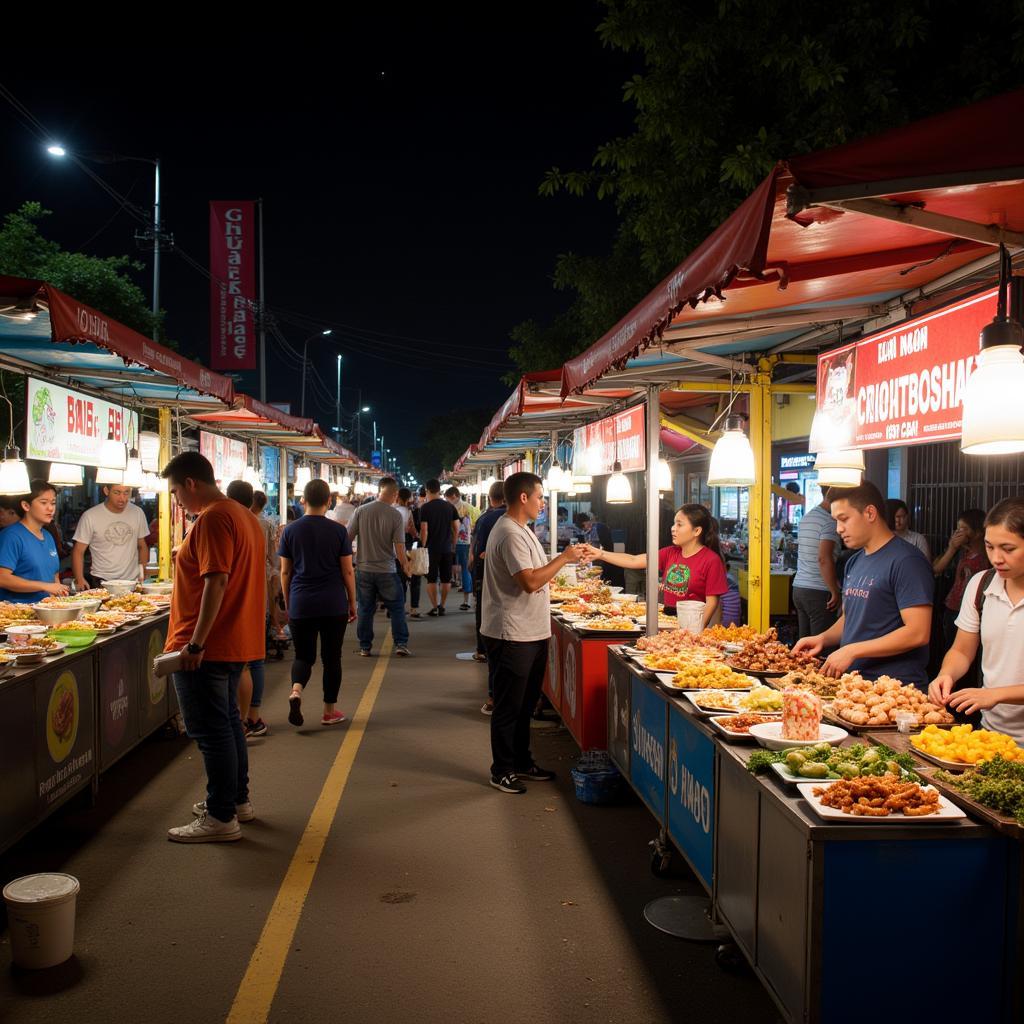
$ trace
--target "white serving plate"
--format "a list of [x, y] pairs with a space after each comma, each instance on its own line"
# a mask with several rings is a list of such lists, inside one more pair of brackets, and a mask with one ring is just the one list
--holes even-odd
[[763, 747], [773, 750], [783, 750], [787, 749], [813, 746], [824, 741], [836, 746], [849, 735], [847, 730], [821, 722], [818, 738], [813, 740], [799, 740], [783, 739], [782, 734], [782, 724], [781, 720], [777, 723], [767, 723], [751, 727], [751, 733]]
[[[835, 784], [832, 782], [823, 780], [818, 782], [803, 782], [798, 785], [798, 791], [818, 816], [824, 819], [856, 824], [865, 823], [885, 824], [902, 826], [908, 824], [923, 824], [961, 820], [967, 817], [966, 813], [941, 794], [939, 796], [939, 813], [920, 816], [908, 816], [901, 813], [890, 814], [884, 817], [846, 814], [839, 809], [822, 805], [820, 799], [814, 795], [814, 788]], [[924, 791], [931, 791], [933, 787], [921, 786]]]
[[[722, 720], [729, 718], [732, 713], [716, 713], [710, 720], [710, 724], [716, 729], [728, 740], [732, 742], [755, 742], [755, 738], [749, 734], [749, 731], [745, 733], [734, 732], [728, 729], [722, 724]], [[752, 714], [771, 715], [771, 712], [751, 712]]]
[[758, 680], [753, 680], [748, 677], [737, 674], [737, 685], [728, 687], [724, 686], [697, 688], [683, 688], [672, 685], [672, 680], [677, 673], [654, 670], [648, 670], [654, 672], [654, 674], [663, 685], [677, 692], [685, 693], [690, 692], [697, 693], [709, 690], [720, 690], [724, 692], [745, 692], [751, 690]]
[[613, 593], [612, 598], [613, 601], [625, 602], [638, 601], [638, 595], [625, 593]]
[[622, 593], [625, 587], [619, 586], [609, 586], [608, 589], [613, 595]]

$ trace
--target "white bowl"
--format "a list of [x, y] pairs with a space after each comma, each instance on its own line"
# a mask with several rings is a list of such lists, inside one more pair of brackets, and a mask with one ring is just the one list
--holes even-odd
[[173, 583], [170, 582], [166, 583], [143, 583], [139, 585], [139, 590], [145, 595], [170, 595], [173, 590]]
[[772, 750], [781, 750], [804, 747], [810, 747], [822, 742], [827, 742], [833, 745], [837, 745], [849, 735], [847, 731], [838, 727], [822, 723], [819, 728], [819, 738], [812, 740], [801, 740], [783, 739], [782, 734], [782, 721], [769, 723], [764, 723], [751, 726], [749, 731], [750, 735], [754, 736], [762, 746]]
[[638, 599], [638, 594], [617, 593], [613, 593], [612, 600], [622, 602], [636, 602]]
[[24, 624], [26, 625], [9, 626], [6, 631], [11, 645], [26, 644], [30, 642], [31, 637], [44, 634], [48, 631], [48, 627], [40, 624]]
[[116, 597], [123, 596], [134, 591], [138, 581], [137, 579], [121, 579], [117, 580], [102, 580], [102, 587], [108, 590], [112, 597]]
[[75, 619], [81, 612], [80, 608], [71, 606], [65, 607], [55, 607], [36, 604], [32, 606], [37, 618], [43, 623], [49, 625], [57, 625]]
[[619, 586], [610, 586], [608, 588], [613, 595], [616, 594], [622, 593], [625, 587]]

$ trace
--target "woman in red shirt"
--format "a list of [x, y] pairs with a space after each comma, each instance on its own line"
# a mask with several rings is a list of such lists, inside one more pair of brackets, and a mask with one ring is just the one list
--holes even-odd
[[[697, 504], [686, 504], [677, 511], [671, 528], [672, 544], [658, 551], [658, 567], [666, 613], [675, 615], [677, 603], [689, 601], [704, 603], [703, 626], [707, 625], [717, 610], [720, 597], [728, 592], [728, 582], [719, 546], [717, 523], [704, 506]], [[648, 556], [611, 552], [585, 545], [586, 559], [632, 569], [648, 569]]]

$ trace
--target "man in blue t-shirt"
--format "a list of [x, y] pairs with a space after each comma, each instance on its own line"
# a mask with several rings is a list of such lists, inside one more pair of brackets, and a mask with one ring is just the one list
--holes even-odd
[[816, 655], [825, 649], [839, 646], [825, 661], [822, 672], [837, 677], [848, 671], [858, 671], [869, 680], [885, 674], [924, 689], [929, 681], [927, 672], [934, 580], [930, 563], [916, 547], [896, 536], [886, 523], [885, 502], [876, 486], [868, 482], [851, 489], [831, 490], [831, 515], [836, 521], [838, 533], [847, 547], [857, 551], [847, 564], [842, 593], [842, 616], [825, 632], [799, 640], [793, 649]]

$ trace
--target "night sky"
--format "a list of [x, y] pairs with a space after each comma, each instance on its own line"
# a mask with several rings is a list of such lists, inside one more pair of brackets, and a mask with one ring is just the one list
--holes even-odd
[[[562, 251], [601, 252], [614, 234], [614, 209], [606, 202], [537, 196], [537, 187], [548, 166], [587, 167], [598, 144], [630, 130], [632, 110], [621, 101], [621, 85], [635, 70], [629, 58], [602, 48], [594, 32], [602, 10], [590, 1], [556, 4], [522, 3], [504, 8], [500, 32], [492, 26], [496, 8], [466, 8], [466, 16], [425, 14], [356, 21], [346, 15], [338, 27], [275, 28], [230, 48], [216, 24], [200, 24], [186, 39], [168, 32], [87, 46], [87, 68], [80, 39], [63, 41], [48, 30], [38, 47], [7, 49], [0, 79], [68, 149], [162, 157], [164, 224], [182, 248], [205, 267], [208, 259], [208, 199], [265, 199], [267, 300], [289, 342], [298, 349], [312, 327], [334, 327], [333, 337], [309, 345], [331, 397], [308, 391], [306, 412], [332, 428], [337, 351], [343, 352], [343, 406], [352, 412], [358, 389], [400, 462], [426, 414], [461, 407], [496, 408], [506, 396], [508, 330], [526, 318], [549, 319], [569, 301], [549, 283], [556, 255]], [[101, 256], [131, 252], [136, 223], [74, 165], [52, 159], [7, 103], [0, 101], [3, 213], [32, 198], [54, 211], [43, 230], [66, 247]], [[209, 361], [209, 282], [175, 255], [163, 257], [162, 304], [168, 313], [168, 331], [184, 353]], [[147, 164], [95, 165], [95, 171], [141, 206], [151, 204], [152, 170]], [[299, 402], [299, 373], [275, 357], [270, 347], [268, 400]], [[139, 282], [150, 296], [149, 256]]]

